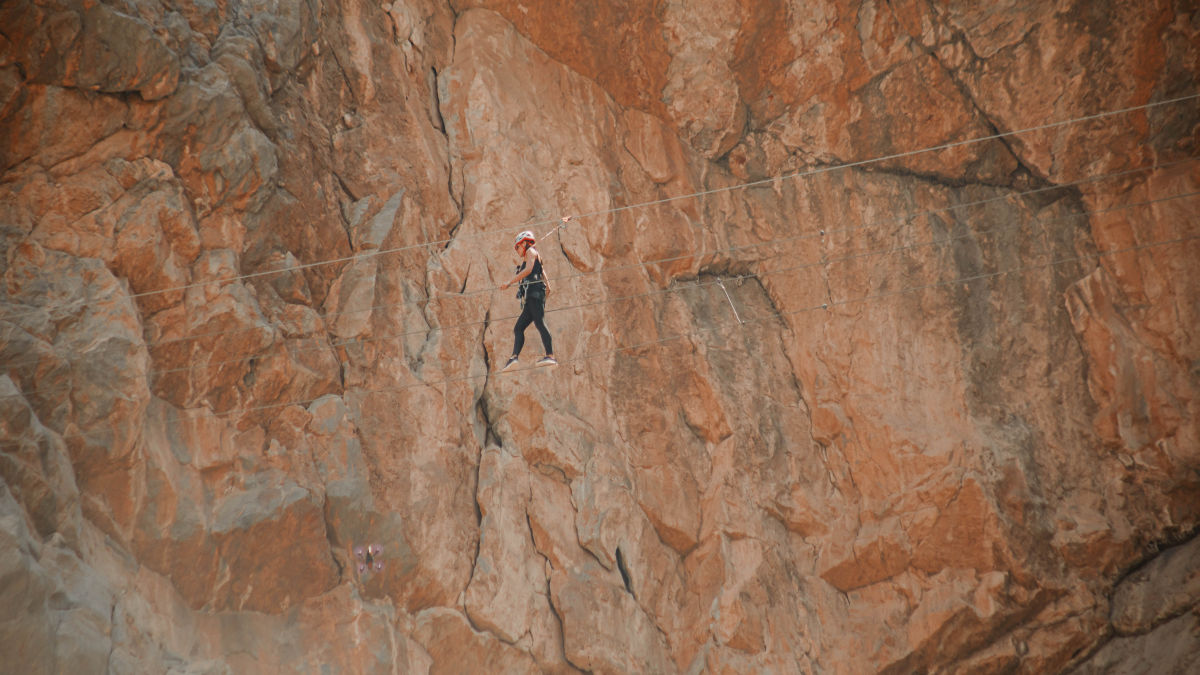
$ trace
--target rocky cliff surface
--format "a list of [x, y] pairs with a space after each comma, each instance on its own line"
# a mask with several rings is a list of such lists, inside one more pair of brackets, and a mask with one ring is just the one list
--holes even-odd
[[[663, 0], [654, 3], [464, 0], [389, 3], [255, 0], [11, 0], [0, 7], [0, 653], [29, 672], [1180, 672], [1200, 658], [1200, 313], [1199, 14], [1190, 2], [1046, 2]], [[512, 346], [511, 237], [522, 228], [548, 234], [563, 214], [579, 217], [539, 243], [553, 282], [547, 318], [561, 366], [497, 373]], [[385, 568], [360, 576], [351, 548], [381, 543]]]

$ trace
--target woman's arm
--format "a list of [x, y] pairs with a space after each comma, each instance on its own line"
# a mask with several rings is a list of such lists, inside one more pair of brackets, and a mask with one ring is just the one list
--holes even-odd
[[501, 287], [502, 289], [506, 289], [511, 285], [517, 284], [532, 272], [534, 260], [535, 261], [539, 259], [539, 257], [535, 247], [530, 246], [528, 250], [533, 256], [519, 273], [511, 280], [505, 283]]

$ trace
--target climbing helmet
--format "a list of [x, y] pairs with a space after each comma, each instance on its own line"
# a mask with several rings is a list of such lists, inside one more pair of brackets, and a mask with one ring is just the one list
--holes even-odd
[[528, 241], [531, 246], [535, 243], [535, 235], [530, 231], [522, 231], [516, 238], [514, 244], [514, 248], [518, 248], [522, 242]]

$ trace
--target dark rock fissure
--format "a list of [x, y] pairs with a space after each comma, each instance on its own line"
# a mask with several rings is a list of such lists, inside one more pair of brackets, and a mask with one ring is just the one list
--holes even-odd
[[619, 546], [615, 550], [615, 555], [617, 566], [623, 581], [626, 590], [632, 595], [635, 595], [632, 586], [631, 577], [623, 555]]
[[1169, 550], [1180, 546], [1200, 537], [1200, 526], [1181, 533], [1178, 536], [1148, 543], [1149, 549], [1146, 555], [1119, 573], [1112, 583], [1114, 589], [1124, 581], [1144, 568], [1160, 556], [1164, 554]]

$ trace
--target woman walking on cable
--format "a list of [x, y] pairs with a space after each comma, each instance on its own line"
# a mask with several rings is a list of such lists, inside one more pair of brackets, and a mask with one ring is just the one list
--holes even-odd
[[513, 354], [501, 370], [508, 370], [516, 365], [524, 345], [526, 328], [533, 322], [540, 334], [546, 355], [537, 362], [537, 366], [552, 366], [557, 365], [553, 352], [551, 336], [544, 322], [545, 302], [550, 289], [540, 255], [535, 247], [535, 238], [533, 232], [525, 231], [516, 236], [515, 248], [522, 260], [515, 277], [501, 286], [503, 290], [514, 284], [519, 284], [517, 298], [522, 301], [522, 312], [515, 325]]

